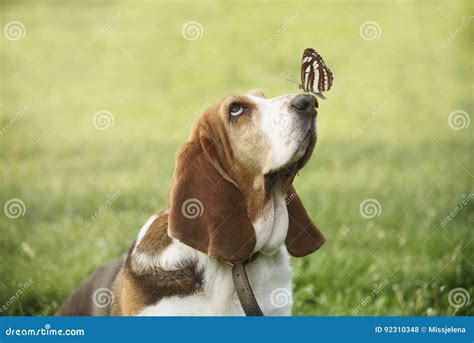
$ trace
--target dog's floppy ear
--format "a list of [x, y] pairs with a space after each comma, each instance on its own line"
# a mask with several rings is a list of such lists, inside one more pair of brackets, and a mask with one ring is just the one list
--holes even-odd
[[324, 236], [314, 224], [309, 216], [293, 186], [290, 186], [287, 192], [287, 207], [289, 218], [289, 224], [287, 236], [285, 242], [289, 253], [295, 257], [302, 257], [310, 254], [320, 248], [324, 244], [325, 240]]
[[181, 242], [210, 256], [215, 256], [226, 262], [239, 262], [250, 256], [256, 244], [255, 232], [248, 216], [242, 195], [236, 184], [223, 170], [219, 164], [214, 142], [205, 138], [195, 138], [182, 147], [177, 155], [174, 175], [169, 197], [170, 206], [168, 234]]

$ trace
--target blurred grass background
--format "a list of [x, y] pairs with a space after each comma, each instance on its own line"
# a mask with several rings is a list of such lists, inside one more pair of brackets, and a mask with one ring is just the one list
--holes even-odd
[[[191, 123], [203, 109], [229, 94], [261, 88], [270, 97], [297, 92], [296, 85], [284, 81], [291, 75], [298, 75], [302, 49], [312, 46], [320, 52], [335, 75], [335, 85], [320, 104], [318, 124], [319, 138], [314, 156], [295, 182], [306, 207], [327, 237], [327, 244], [311, 257], [292, 260], [295, 270], [294, 315], [473, 315], [472, 305], [450, 306], [448, 292], [461, 286], [474, 297], [473, 201], [469, 202], [444, 228], [440, 223], [473, 190], [472, 125], [455, 131], [448, 124], [448, 115], [457, 109], [473, 116], [473, 7], [471, 1], [339, 1], [206, 2], [94, 1], [1, 1], [1, 27], [18, 20], [25, 26], [24, 38], [13, 41], [1, 36], [1, 75], [0, 128], [9, 128], [0, 135], [1, 206], [14, 197], [23, 200], [27, 212], [17, 220], [0, 215], [0, 306], [8, 304], [2, 315], [50, 315], [97, 266], [123, 253], [133, 241], [146, 218], [167, 206], [167, 194], [176, 150], [186, 139]], [[363, 199], [376, 198], [381, 208], [379, 215], [369, 219], [362, 217], [358, 209]], [[114, 125], [106, 130], [97, 130], [91, 120], [100, 109], [113, 113]], [[202, 27], [202, 37], [188, 42], [182, 35], [183, 24], [196, 20]], [[381, 27], [375, 40], [365, 40], [359, 30], [366, 21], [374, 21]], [[117, 191], [121, 194], [91, 226], [84, 223]], [[11, 298], [30, 278], [34, 283], [12, 302]], [[371, 296], [381, 282], [384, 288]]]

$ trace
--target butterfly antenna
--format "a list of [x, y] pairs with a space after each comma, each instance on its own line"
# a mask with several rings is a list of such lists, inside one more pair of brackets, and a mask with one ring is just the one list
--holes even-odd
[[311, 93], [320, 98], [326, 100], [326, 98], [322, 93], [312, 92]]
[[293, 75], [289, 75], [291, 76], [291, 79], [285, 79], [290, 82], [297, 83], [298, 85], [298, 82]]

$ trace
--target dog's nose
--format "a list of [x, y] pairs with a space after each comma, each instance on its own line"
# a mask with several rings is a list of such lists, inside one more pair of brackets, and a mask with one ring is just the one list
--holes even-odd
[[295, 109], [296, 112], [300, 114], [310, 114], [315, 113], [315, 108], [317, 103], [317, 99], [312, 95], [308, 94], [300, 94], [295, 97], [291, 102], [291, 107]]

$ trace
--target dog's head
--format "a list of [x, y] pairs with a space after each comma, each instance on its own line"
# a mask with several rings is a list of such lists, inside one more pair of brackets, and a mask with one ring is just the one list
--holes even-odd
[[[289, 252], [294, 256], [304, 256], [318, 249], [324, 242], [323, 236], [311, 221], [291, 184], [296, 174], [310, 158], [316, 142], [316, 98], [310, 95], [286, 95], [269, 99], [259, 92], [229, 96], [202, 114], [192, 130], [190, 139], [178, 152], [173, 180], [170, 193], [169, 235], [202, 252], [229, 262], [242, 261], [256, 251], [271, 252], [285, 242]], [[279, 232], [275, 232], [274, 226], [280, 227]], [[286, 200], [278, 202], [277, 198]]]

